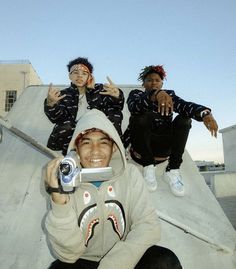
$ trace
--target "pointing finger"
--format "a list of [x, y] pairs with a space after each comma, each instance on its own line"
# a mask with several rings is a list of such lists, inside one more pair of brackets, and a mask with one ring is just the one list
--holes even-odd
[[49, 86], [48, 92], [50, 92], [52, 89], [52, 83], [50, 83]]
[[108, 75], [107, 77], [106, 77], [110, 85], [114, 85], [114, 84], [110, 78], [109, 77]]

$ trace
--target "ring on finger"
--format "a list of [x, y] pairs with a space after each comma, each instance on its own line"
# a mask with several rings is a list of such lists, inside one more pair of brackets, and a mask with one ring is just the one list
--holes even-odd
[[165, 106], [165, 103], [162, 103], [161, 106]]

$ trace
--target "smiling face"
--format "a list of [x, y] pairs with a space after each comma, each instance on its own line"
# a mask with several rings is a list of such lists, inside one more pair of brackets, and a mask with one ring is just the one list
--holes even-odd
[[82, 137], [77, 144], [76, 147], [77, 154], [80, 156], [80, 162], [83, 168], [93, 168], [106, 167], [108, 166], [113, 153], [115, 151], [116, 147], [113, 141], [107, 135], [100, 131], [95, 130], [97, 131], [92, 131], [85, 134]]
[[75, 70], [69, 74], [69, 77], [73, 84], [74, 84], [78, 87], [82, 87], [86, 86], [87, 83], [89, 78], [90, 78], [90, 74], [88, 72], [80, 70]]
[[160, 76], [159, 74], [155, 73], [150, 73], [152, 74], [148, 74], [145, 78], [143, 83], [143, 87], [147, 90], [151, 90], [154, 89], [159, 90], [161, 89], [163, 85], [163, 81]]

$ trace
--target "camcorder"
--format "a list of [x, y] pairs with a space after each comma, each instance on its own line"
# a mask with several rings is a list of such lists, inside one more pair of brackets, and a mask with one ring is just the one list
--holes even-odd
[[60, 162], [58, 172], [59, 184], [61, 185], [63, 192], [67, 193], [71, 193], [75, 191], [75, 190], [79, 185], [80, 183], [87, 182], [101, 181], [105, 181], [109, 180], [112, 176], [113, 174], [112, 169], [111, 167], [93, 168], [79, 168], [79, 160], [77, 155], [75, 151], [70, 151], [64, 158], [64, 159]]

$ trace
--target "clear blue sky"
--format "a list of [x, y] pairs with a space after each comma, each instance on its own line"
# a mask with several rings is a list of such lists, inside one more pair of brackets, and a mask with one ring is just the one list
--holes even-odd
[[[79, 56], [87, 57], [94, 65], [94, 72], [97, 82], [105, 82], [106, 75], [110, 76], [116, 84], [138, 84], [137, 78], [140, 71], [144, 66], [152, 64], [163, 64], [167, 71], [167, 79], [164, 86], [169, 89], [174, 89], [179, 96], [186, 100], [197, 102], [211, 107], [220, 129], [236, 124], [236, 0], [162, 0], [115, 0], [92, 0], [88, 1], [72, 0], [50, 1], [15, 0], [1, 2], [0, 30], [1, 41], [0, 46], [0, 60], [12, 60], [29, 59], [45, 85], [51, 82], [55, 84], [69, 84], [66, 67], [69, 60]], [[188, 142], [187, 148], [193, 159], [223, 161], [222, 137], [220, 133], [217, 139], [212, 138], [202, 123], [194, 122]]]

